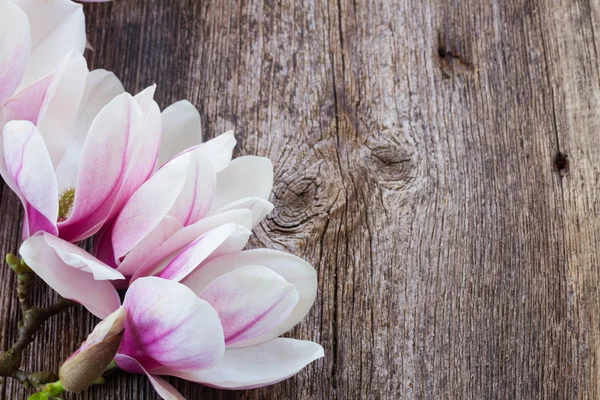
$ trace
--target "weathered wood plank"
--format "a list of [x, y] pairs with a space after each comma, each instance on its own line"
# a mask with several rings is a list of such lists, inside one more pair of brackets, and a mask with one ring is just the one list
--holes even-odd
[[[306, 258], [318, 269], [320, 290], [314, 310], [290, 335], [323, 343], [327, 356], [292, 379], [269, 388], [243, 392], [221, 391], [173, 380], [186, 398], [302, 399], [493, 398], [599, 398], [598, 353], [600, 342], [600, 305], [598, 245], [600, 177], [600, 81], [599, 62], [600, 2], [588, 0], [546, 2], [541, 0], [437, 1], [430, 0], [276, 1], [131, 0], [87, 5], [89, 40], [96, 49], [89, 56], [91, 66], [114, 70], [132, 93], [156, 81], [160, 106], [186, 97], [200, 109], [206, 139], [233, 127], [238, 132], [238, 154], [268, 155], [275, 163], [274, 213], [256, 231], [251, 244], [287, 250]], [[94, 320], [79, 309], [51, 322], [27, 354], [33, 368], [53, 368], [71, 352], [93, 326]], [[146, 379], [117, 374], [108, 384], [72, 399], [155, 399]], [[0, 203], [2, 251], [15, 251], [19, 241], [18, 200], [4, 187]], [[15, 279], [6, 268], [0, 270], [2, 346], [13, 340], [16, 298], [11, 291]], [[12, 381], [0, 391], [5, 399], [24, 399], [25, 393]], [[37, 301], [49, 301], [50, 291], [38, 289]]]

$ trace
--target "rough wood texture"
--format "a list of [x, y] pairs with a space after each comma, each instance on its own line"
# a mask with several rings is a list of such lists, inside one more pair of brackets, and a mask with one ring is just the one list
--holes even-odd
[[[86, 4], [89, 38], [96, 51], [89, 53], [91, 66], [114, 70], [133, 93], [157, 81], [159, 103], [163, 107], [179, 99], [190, 99], [201, 111], [205, 138], [235, 127], [239, 141], [237, 153], [269, 156], [275, 163], [274, 213], [258, 228], [251, 244], [287, 250], [307, 258], [318, 270], [320, 289], [315, 308], [291, 336], [321, 342], [327, 355], [294, 378], [272, 387], [245, 392], [226, 392], [172, 380], [187, 399], [518, 399], [598, 399], [600, 329], [599, 250], [600, 208], [600, 71], [599, 62], [600, 2], [593, 0], [438, 0], [268, 1], [119, 0], [112, 3]], [[91, 330], [95, 321], [79, 309], [53, 320], [27, 353], [29, 366], [54, 369]], [[70, 399], [156, 399], [147, 380], [119, 374], [102, 387]], [[19, 204], [6, 187], [2, 193], [1, 252], [16, 251], [19, 240]], [[2, 346], [12, 341], [18, 306], [12, 290], [15, 277], [4, 267], [0, 274]], [[3, 399], [23, 399], [26, 394], [11, 381], [1, 388]], [[38, 302], [52, 296], [42, 288], [36, 294]]]

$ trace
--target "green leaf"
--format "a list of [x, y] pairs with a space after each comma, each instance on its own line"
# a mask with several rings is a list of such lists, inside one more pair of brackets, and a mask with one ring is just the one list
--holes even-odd
[[48, 400], [49, 398], [47, 394], [45, 393], [39, 392], [32, 395], [27, 399], [30, 400]]

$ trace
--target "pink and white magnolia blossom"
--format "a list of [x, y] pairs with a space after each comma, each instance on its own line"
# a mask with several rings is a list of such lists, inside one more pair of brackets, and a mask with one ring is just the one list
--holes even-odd
[[[179, 393], [157, 375], [169, 375], [215, 387], [234, 389], [246, 389], [269, 385], [288, 378], [313, 361], [323, 356], [323, 347], [313, 342], [278, 337], [303, 319], [314, 302], [317, 286], [315, 269], [296, 256], [273, 250], [257, 249], [226, 254], [213, 258], [192, 273], [183, 283], [158, 277], [146, 277], [138, 279], [130, 285], [122, 305], [127, 311], [124, 335], [115, 360], [119, 367], [129, 372], [146, 374], [157, 391], [165, 399], [183, 399]], [[21, 256], [36, 273], [62, 296], [79, 302], [102, 319], [119, 308], [118, 295], [108, 280], [122, 278], [119, 272], [70, 243], [45, 233], [41, 233], [26, 240], [20, 250]]]
[[[86, 44], [84, 16], [81, 5], [67, 0], [0, 0], [0, 136], [6, 122], [13, 120], [27, 120], [36, 125], [47, 143], [49, 153], [55, 164], [64, 154], [66, 140], [72, 130], [86, 81], [87, 67], [82, 54]], [[7, 171], [3, 154], [3, 140], [0, 140], [0, 171], [5, 175]]]
[[0, 171], [7, 184], [17, 193], [25, 208], [23, 235], [25, 239], [38, 231], [48, 232], [73, 242], [79, 241], [94, 234], [119, 211], [125, 202], [153, 171], [156, 162], [161, 132], [160, 109], [153, 99], [155, 87], [150, 87], [134, 97], [124, 92], [121, 84], [113, 74], [103, 70], [96, 70], [86, 75], [81, 103], [71, 130], [64, 138], [64, 144], [56, 147], [57, 139], [53, 134], [46, 135], [30, 121], [10, 121], [5, 126], [3, 132], [5, 171]]
[[182, 280], [202, 264], [219, 255], [238, 252], [244, 248], [250, 236], [250, 232], [274, 207], [267, 199], [271, 192], [273, 181], [273, 168], [269, 158], [248, 156], [231, 160], [235, 140], [232, 132], [225, 133], [205, 143], [197, 144], [201, 139], [199, 113], [190, 103], [182, 101], [167, 108], [162, 114], [163, 134], [158, 165], [162, 165], [130, 198], [111, 224], [104, 228], [95, 239], [95, 255], [132, 281], [141, 277], [154, 275], [173, 280]]

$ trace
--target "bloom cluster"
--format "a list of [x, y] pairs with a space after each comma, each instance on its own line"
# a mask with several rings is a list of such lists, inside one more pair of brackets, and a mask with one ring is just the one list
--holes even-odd
[[[232, 131], [202, 143], [199, 112], [187, 100], [176, 103], [161, 111], [154, 99], [155, 85], [132, 97], [113, 73], [103, 70], [89, 71], [83, 54], [86, 43], [83, 7], [69, 0], [0, 0], [0, 173], [9, 187], [17, 194], [24, 208], [22, 260], [62, 297], [79, 303], [102, 320], [79, 350], [66, 361], [59, 374], [66, 390], [83, 391], [113, 361], [124, 371], [147, 375], [156, 391], [163, 399], [182, 399], [181, 395], [159, 375], [169, 375], [219, 388], [244, 389], [268, 385], [290, 377], [324, 353], [321, 346], [313, 342], [278, 337], [304, 319], [315, 299], [317, 285], [315, 268], [294, 255], [267, 249], [244, 250], [253, 229], [274, 207], [268, 200], [273, 184], [273, 166], [267, 158], [248, 156], [231, 159], [236, 142]], [[87, 252], [76, 243], [93, 237], [93, 252]], [[125, 291], [123, 302], [117, 290]]]

